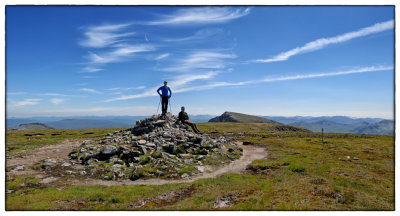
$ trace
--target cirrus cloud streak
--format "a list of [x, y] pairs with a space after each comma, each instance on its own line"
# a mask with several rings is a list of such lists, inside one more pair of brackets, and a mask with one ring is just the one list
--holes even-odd
[[331, 44], [342, 43], [353, 39], [389, 30], [394, 28], [394, 23], [393, 19], [388, 21], [374, 24], [374, 25], [355, 31], [350, 32], [333, 37], [325, 38], [321, 38], [310, 42], [301, 47], [297, 47], [288, 51], [283, 52], [271, 58], [265, 59], [259, 59], [250, 61], [250, 62], [261, 63], [268, 63], [272, 62], [285, 61], [289, 59], [290, 57], [304, 53], [318, 50], [323, 48]]

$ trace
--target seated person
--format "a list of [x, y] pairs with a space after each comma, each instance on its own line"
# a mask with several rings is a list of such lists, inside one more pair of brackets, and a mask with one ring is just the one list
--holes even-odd
[[195, 133], [200, 133], [200, 132], [197, 128], [196, 124], [190, 121], [189, 122], [189, 118], [186, 112], [185, 111], [185, 107], [182, 106], [181, 108], [181, 112], [179, 112], [178, 118], [181, 122], [190, 126], [191, 126], [191, 127]]

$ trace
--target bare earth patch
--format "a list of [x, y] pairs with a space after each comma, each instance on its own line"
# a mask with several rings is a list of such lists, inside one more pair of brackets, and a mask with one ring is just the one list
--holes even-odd
[[[246, 169], [246, 166], [254, 160], [267, 158], [267, 153], [264, 147], [249, 145], [245, 145], [241, 142], [237, 142], [236, 144], [243, 149], [243, 156], [237, 160], [233, 161], [225, 166], [215, 168], [208, 166], [206, 167], [204, 172], [195, 176], [190, 177], [189, 179], [173, 180], [167, 180], [154, 178], [145, 180], [141, 179], [134, 181], [129, 180], [113, 181], [94, 179], [90, 179], [88, 178], [84, 180], [75, 179], [73, 182], [69, 182], [69, 184], [76, 185], [101, 185], [105, 186], [122, 185], [159, 185], [175, 183], [184, 183], [193, 182], [200, 179], [209, 178], [214, 178], [221, 174], [230, 173], [240, 173]], [[72, 150], [80, 145], [81, 141], [70, 141], [66, 140], [60, 144], [48, 146], [32, 151], [28, 152], [27, 151], [23, 157], [15, 157], [6, 160], [6, 167], [12, 170], [8, 174], [20, 175], [23, 174], [37, 174], [37, 177], [44, 178], [40, 183], [49, 183], [57, 181], [62, 181], [60, 179], [48, 181], [50, 176], [43, 176], [43, 171], [33, 170], [32, 166], [39, 161], [48, 158], [68, 160], [68, 155]], [[25, 169], [11, 169], [22, 165]]]
[[[6, 168], [11, 168], [10, 174], [20, 175], [23, 174], [35, 174], [39, 172], [30, 168], [39, 161], [48, 158], [52, 158], [69, 160], [68, 153], [74, 148], [80, 145], [81, 141], [72, 141], [66, 140], [59, 144], [55, 145], [51, 145], [40, 148], [36, 150], [32, 150], [19, 153], [19, 156], [14, 156], [6, 160]], [[13, 169], [13, 167], [17, 167], [19, 166], [23, 166], [23, 169]]]

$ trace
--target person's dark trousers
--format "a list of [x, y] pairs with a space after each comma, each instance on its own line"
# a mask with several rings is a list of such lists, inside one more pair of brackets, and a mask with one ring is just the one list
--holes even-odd
[[170, 98], [166, 97], [162, 97], [162, 115], [165, 115], [167, 113], [168, 107], [168, 99]]
[[200, 133], [200, 132], [197, 128], [196, 124], [192, 122], [184, 122], [187, 124], [192, 128], [195, 133]]

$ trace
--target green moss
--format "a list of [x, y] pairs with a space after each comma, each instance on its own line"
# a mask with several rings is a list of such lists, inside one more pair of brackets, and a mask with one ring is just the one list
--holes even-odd
[[161, 158], [162, 156], [161, 152], [153, 152], [151, 155], [151, 157], [156, 158]]

